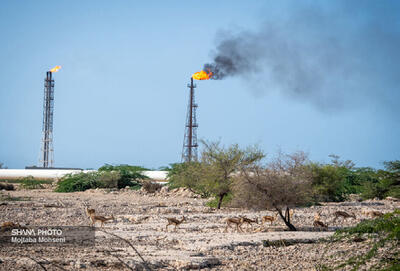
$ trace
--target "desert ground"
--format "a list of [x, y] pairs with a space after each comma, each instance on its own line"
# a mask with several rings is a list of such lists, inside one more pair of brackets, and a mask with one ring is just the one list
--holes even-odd
[[[371, 244], [367, 242], [336, 242], [332, 244], [318, 240], [330, 237], [336, 228], [352, 226], [367, 218], [360, 213], [362, 209], [376, 210], [385, 213], [400, 208], [400, 202], [385, 200], [353, 201], [338, 203], [328, 203], [307, 208], [298, 208], [294, 210], [293, 223], [300, 231], [289, 232], [280, 218], [272, 223], [260, 224], [261, 216], [275, 214], [271, 211], [261, 211], [227, 208], [216, 210], [205, 205], [207, 201], [184, 189], [169, 190], [165, 187], [160, 191], [153, 194], [127, 189], [116, 191], [98, 189], [71, 193], [55, 193], [49, 186], [47, 189], [31, 190], [1, 191], [3, 199], [0, 203], [0, 222], [10, 221], [21, 225], [38, 226], [89, 226], [90, 222], [85, 210], [85, 204], [95, 209], [97, 215], [114, 217], [114, 221], [109, 221], [102, 227], [97, 223], [95, 232], [96, 240], [94, 245], [81, 247], [18, 246], [14, 247], [2, 245], [0, 249], [0, 270], [193, 270], [320, 270], [322, 266], [340, 262], [343, 258], [365, 251]], [[237, 232], [235, 227], [230, 227], [225, 233], [226, 217], [245, 216], [252, 219], [258, 218], [258, 224], [242, 225], [243, 232]], [[312, 228], [314, 217], [316, 212], [321, 212], [321, 221], [328, 224], [328, 230], [318, 231]], [[267, 246], [265, 240], [301, 240], [305, 242], [284, 246]], [[356, 219], [350, 218], [346, 220], [339, 218], [335, 223], [332, 213], [338, 210], [356, 213]], [[175, 229], [172, 224], [166, 230], [167, 218], [181, 219], [184, 215], [186, 220]], [[4, 200], [6, 195], [20, 200]], [[130, 242], [132, 247], [114, 234]]]

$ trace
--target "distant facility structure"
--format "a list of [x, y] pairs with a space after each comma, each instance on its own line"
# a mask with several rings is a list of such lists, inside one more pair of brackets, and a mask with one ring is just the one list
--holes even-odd
[[44, 81], [44, 93], [43, 114], [42, 137], [41, 145], [41, 149], [39, 161], [39, 165], [44, 168], [53, 167], [54, 163], [53, 135], [53, 123], [54, 101], [54, 80], [52, 77], [53, 72], [57, 72], [61, 67], [57, 65], [56, 67], [47, 72], [46, 73], [46, 77]]
[[193, 82], [193, 78], [192, 76], [191, 83], [187, 85], [190, 90], [188, 106], [187, 113], [184, 138], [182, 154], [182, 162], [187, 162], [198, 161], [198, 150], [197, 133], [198, 123], [197, 125], [196, 111], [198, 106], [195, 102], [195, 94], [194, 90], [196, 86]]
[[[51, 180], [59, 180], [63, 177], [68, 174], [75, 174], [91, 172], [95, 172], [98, 170], [88, 170], [78, 169], [70, 168], [72, 169], [58, 168], [50, 168], [46, 169], [33, 167], [28, 167], [25, 169], [0, 169], [0, 180], [15, 180], [22, 179], [28, 177], [32, 177], [33, 179], [44, 180], [44, 179]], [[148, 177], [151, 181], [163, 182], [167, 181], [168, 177], [168, 171], [143, 171], [142, 174]]]

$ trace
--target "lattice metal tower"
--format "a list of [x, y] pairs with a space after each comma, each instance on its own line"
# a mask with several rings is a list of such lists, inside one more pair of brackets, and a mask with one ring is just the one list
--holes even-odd
[[186, 121], [184, 138], [182, 156], [182, 161], [187, 162], [198, 161], [198, 151], [197, 134], [197, 130], [198, 126], [196, 116], [196, 111], [198, 106], [195, 102], [195, 96], [194, 90], [196, 87], [193, 82], [193, 78], [191, 78], [191, 83], [187, 85], [190, 91], [187, 114]]
[[54, 98], [54, 81], [52, 78], [52, 73], [53, 72], [49, 71], [46, 73], [46, 77], [44, 81], [44, 93], [43, 116], [43, 124], [42, 131], [43, 133], [41, 145], [41, 154], [39, 159], [39, 163], [41, 167], [46, 168], [53, 167], [54, 160], [53, 137], [53, 120]]

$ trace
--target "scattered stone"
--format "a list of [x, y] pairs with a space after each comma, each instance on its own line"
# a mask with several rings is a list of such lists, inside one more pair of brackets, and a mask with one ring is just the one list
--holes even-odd
[[106, 267], [107, 265], [105, 261], [105, 260], [100, 259], [98, 260], [94, 260], [90, 262], [91, 265], [95, 267]]
[[263, 247], [280, 247], [284, 246], [284, 247], [293, 245], [298, 244], [309, 244], [317, 242], [319, 240], [307, 239], [281, 239], [279, 240], [263, 240], [262, 243]]
[[161, 194], [167, 194], [169, 191], [169, 187], [165, 185], [165, 186], [162, 187], [160, 191]]
[[218, 259], [213, 257], [208, 257], [210, 258], [193, 259], [187, 260], [178, 260], [174, 262], [171, 263], [172, 266], [179, 270], [198, 270], [204, 268], [210, 268], [217, 265], [221, 264], [221, 263]]
[[[299, 231], [290, 233], [282, 220], [278, 218], [272, 225], [268, 223], [251, 227], [243, 226], [243, 233], [234, 230], [224, 233], [225, 226], [223, 218], [243, 215], [249, 218], [260, 218], [265, 215], [272, 215], [273, 211], [262, 211], [228, 208], [217, 210], [204, 206], [207, 199], [197, 198], [190, 190], [182, 188], [169, 190], [163, 187], [161, 191], [154, 194], [143, 193], [131, 190], [127, 193], [118, 192], [118, 196], [107, 193], [105, 189], [71, 193], [56, 193], [46, 190], [40, 192], [27, 190], [11, 192], [13, 197], [32, 198], [29, 202], [8, 202], [1, 209], [1, 221], [14, 221], [23, 225], [59, 225], [88, 226], [90, 222], [81, 203], [86, 202], [95, 209], [97, 215], [109, 217], [114, 214], [115, 220], [104, 224], [102, 228], [97, 223], [95, 233], [97, 245], [89, 247], [32, 247], [23, 246], [11, 249], [0, 245], [1, 270], [39, 270], [40, 266], [27, 258], [16, 258], [15, 255], [27, 255], [41, 257], [72, 270], [84, 269], [89, 270], [123, 270], [128, 269], [113, 256], [119, 257], [134, 270], [144, 270], [142, 261], [131, 247], [124, 241], [107, 234], [101, 230], [118, 235], [129, 241], [146, 261], [151, 270], [188, 270], [192, 269], [233, 270], [316, 270], [319, 264], [331, 264], [347, 257], [356, 256], [370, 245], [369, 239], [356, 238], [343, 242], [336, 242], [325, 252], [326, 243], [317, 242], [318, 239], [332, 236], [333, 230], [355, 225], [367, 217], [360, 212], [364, 208], [371, 209], [384, 213], [399, 209], [400, 203], [391, 199], [375, 201], [328, 203], [310, 208], [296, 208], [292, 221]], [[311, 232], [315, 212], [321, 211], [321, 219], [330, 226], [328, 232]], [[166, 231], [167, 217], [181, 218], [184, 214], [186, 219], [175, 231], [172, 226]], [[355, 213], [356, 219], [339, 219], [333, 223], [333, 213], [339, 210]], [[46, 208], [45, 205], [58, 205], [60, 199], [69, 208]], [[379, 253], [387, 253], [385, 249], [380, 249]], [[326, 255], [321, 257], [323, 251]]]
[[83, 263], [79, 260], [77, 260], [75, 264], [75, 268], [80, 269], [86, 269], [86, 264]]

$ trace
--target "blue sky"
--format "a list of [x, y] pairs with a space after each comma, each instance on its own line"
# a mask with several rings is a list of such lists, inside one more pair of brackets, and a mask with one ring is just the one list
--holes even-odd
[[230, 37], [244, 44], [255, 68], [223, 80], [197, 81], [196, 96], [198, 104], [198, 139], [219, 140], [224, 144], [238, 143], [243, 146], [258, 144], [267, 153], [272, 155], [279, 149], [288, 152], [304, 149], [314, 161], [329, 162], [328, 154], [337, 154], [343, 159], [351, 159], [359, 166], [382, 167], [382, 161], [400, 159], [400, 110], [398, 105], [400, 80], [400, 24], [399, 20], [400, 4], [394, 1], [140, 1], [4, 1], [0, 7], [0, 117], [0, 161], [10, 168], [21, 168], [38, 163], [42, 131], [43, 81], [47, 70], [59, 64], [63, 68], [55, 74], [54, 155], [56, 167], [97, 168], [106, 163], [117, 164], [124, 163], [156, 168], [180, 161], [188, 96], [187, 87], [191, 74], [198, 71], [218, 53], [219, 44]]

